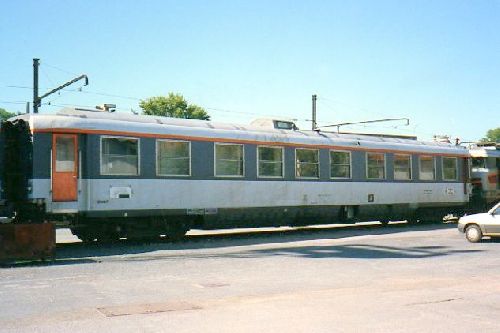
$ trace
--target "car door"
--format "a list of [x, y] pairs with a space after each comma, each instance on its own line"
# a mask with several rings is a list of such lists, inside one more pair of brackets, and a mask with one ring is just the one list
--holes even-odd
[[484, 224], [484, 229], [487, 234], [496, 234], [500, 235], [500, 205], [497, 204], [496, 206], [485, 215], [485, 221], [482, 222], [483, 226]]

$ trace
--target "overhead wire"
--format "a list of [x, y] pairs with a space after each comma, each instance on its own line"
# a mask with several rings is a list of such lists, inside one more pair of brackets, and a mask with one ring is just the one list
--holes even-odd
[[34, 88], [32, 87], [27, 86], [11, 85], [5, 85], [5, 87], [10, 88], [24, 89], [28, 89], [32, 90]]
[[71, 72], [56, 66], [49, 64], [45, 62], [43, 62], [43, 65], [60, 71], [67, 74], [75, 76], [79, 75], [78, 74]]
[[0, 100], [0, 103], [11, 104], [26, 104], [26, 102], [24, 101], [10, 101]]
[[[61, 89], [61, 91], [72, 92], [81, 92], [87, 94], [92, 94], [110, 97], [113, 97], [126, 99], [135, 100], [139, 101], [143, 99], [140, 98], [120, 95], [101, 92], [86, 90], [81, 89], [81, 87], [76, 89], [72, 88], [67, 88]], [[29, 86], [11, 85], [6, 85], [5, 87], [11, 88], [24, 89], [32, 89], [34, 88]], [[50, 87], [48, 88], [40, 88], [43, 89], [54, 89]]]
[[[210, 106], [206, 106], [205, 109], [214, 112], [229, 113], [249, 117], [267, 117], [288, 118], [297, 121], [312, 121], [309, 119], [299, 119], [287, 116], [279, 115], [271, 115], [254, 112], [240, 111], [229, 109], [214, 107]], [[61, 91], [72, 92], [80, 92], [85, 94], [89, 94], [130, 100], [139, 101], [143, 100], [143, 99], [136, 97], [89, 90], [84, 90], [80, 88], [74, 89], [66, 88]], [[374, 113], [365, 109], [340, 101], [333, 100], [325, 97], [318, 97], [318, 101], [324, 106], [334, 111], [338, 111], [338, 107], [333, 106], [330, 102], [342, 104], [352, 107], [365, 112]], [[53, 102], [61, 97], [61, 95], [50, 101], [42, 104], [43, 105], [59, 106], [62, 107], [73, 106], [85, 108], [93, 108], [96, 106], [83, 105], [79, 105], [63, 103], [54, 104]], [[415, 133], [416, 129], [404, 129], [397, 126], [377, 126], [379, 128], [390, 128], [411, 133]], [[29, 86], [15, 85], [8, 85], [5, 87], [21, 89], [33, 89]], [[47, 65], [47, 66], [69, 74], [75, 74], [52, 65]], [[24, 104], [27, 102], [17, 101], [5, 101], [2, 103], [17, 104]], [[132, 107], [128, 108], [118, 107], [117, 110], [131, 111], [135, 109]], [[317, 123], [325, 123], [325, 120], [318, 120]], [[367, 128], [369, 126], [363, 126], [363, 128]], [[370, 126], [372, 127], [378, 128], [376, 126]]]
[[[274, 116], [280, 118], [288, 118], [299, 121], [306, 121], [306, 119], [298, 119], [281, 115], [280, 116], [276, 115], [272, 115], [253, 112], [241, 111], [220, 108], [214, 107], [204, 107], [205, 109], [217, 112], [229, 113], [234, 114], [253, 116], [264, 117], [272, 117]], [[70, 88], [61, 89], [62, 91], [73, 92], [80, 92], [86, 94], [90, 94], [94, 95], [110, 97], [119, 98], [130, 100], [139, 101], [144, 100], [137, 97], [114, 94], [108, 93], [89, 90], [75, 89]], [[14, 85], [8, 85], [7, 87], [11, 88], [26, 89], [34, 89], [28, 86]], [[43, 103], [44, 106], [49, 104]], [[49, 67], [55, 67], [54, 65]]]

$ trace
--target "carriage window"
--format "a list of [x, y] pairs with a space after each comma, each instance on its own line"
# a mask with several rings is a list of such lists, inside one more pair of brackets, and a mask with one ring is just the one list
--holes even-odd
[[279, 147], [258, 147], [258, 173], [259, 177], [283, 177], [283, 148]]
[[176, 176], [190, 176], [190, 142], [165, 140], [157, 140], [157, 175]]
[[476, 158], [472, 158], [472, 168], [478, 169], [481, 168], [486, 168], [486, 159], [482, 157], [478, 157]]
[[351, 178], [351, 153], [342, 151], [330, 151], [330, 162], [331, 178]]
[[69, 137], [57, 136], [56, 139], [56, 151], [55, 172], [73, 172], [75, 169], [75, 140], [73, 137]]
[[399, 180], [409, 180], [412, 178], [411, 171], [411, 155], [401, 154], [395, 154], [394, 157], [394, 179]]
[[434, 180], [435, 178], [435, 162], [434, 157], [430, 156], [421, 156], [420, 159], [420, 165], [419, 178], [422, 180]]
[[135, 138], [113, 137], [103, 137], [101, 141], [101, 174], [106, 175], [139, 175], [139, 156], [138, 152], [139, 148], [139, 140]]
[[457, 158], [453, 157], [443, 157], [442, 159], [443, 173], [443, 180], [457, 180], [458, 176], [457, 165]]
[[367, 178], [370, 179], [385, 179], [385, 154], [381, 153], [367, 153], [366, 157], [367, 163]]
[[243, 159], [244, 150], [243, 145], [237, 144], [223, 144], [215, 143], [215, 176], [235, 176], [240, 177], [244, 175], [244, 157]]
[[315, 149], [296, 149], [296, 176], [303, 178], [319, 178], [319, 150]]

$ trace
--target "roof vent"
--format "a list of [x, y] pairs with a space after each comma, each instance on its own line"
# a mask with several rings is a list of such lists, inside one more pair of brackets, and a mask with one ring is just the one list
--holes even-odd
[[252, 121], [250, 125], [260, 127], [271, 129], [288, 130], [298, 130], [298, 128], [295, 123], [294, 121], [288, 120], [273, 119], [267, 118], [260, 118]]
[[106, 112], [115, 112], [116, 110], [116, 104], [104, 104], [96, 106], [96, 109], [99, 110]]
[[441, 143], [451, 143], [450, 137], [446, 135], [434, 135], [433, 137], [433, 141]]

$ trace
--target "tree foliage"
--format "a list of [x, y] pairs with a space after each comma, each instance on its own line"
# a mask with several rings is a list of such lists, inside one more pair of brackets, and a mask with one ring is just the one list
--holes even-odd
[[496, 127], [498, 128], [491, 129], [487, 131], [486, 135], [487, 136], [480, 141], [487, 142], [500, 142], [500, 127]]
[[143, 111], [143, 114], [180, 118], [210, 120], [210, 117], [206, 111], [201, 107], [194, 104], [189, 104], [181, 94], [169, 92], [168, 96], [161, 96], [151, 97], [140, 101], [139, 105]]
[[11, 117], [15, 116], [15, 113], [13, 113], [9, 112], [2, 108], [0, 108], [0, 120], [5, 120]]

